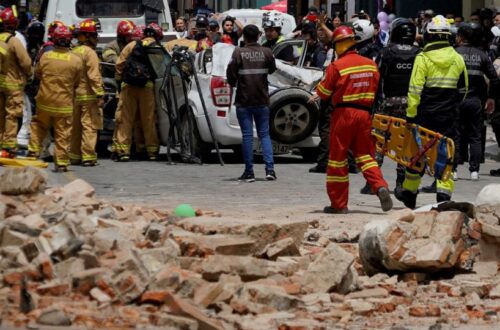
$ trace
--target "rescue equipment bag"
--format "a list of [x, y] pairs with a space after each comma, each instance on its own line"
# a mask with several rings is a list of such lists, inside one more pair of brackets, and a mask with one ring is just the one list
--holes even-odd
[[136, 45], [126, 61], [123, 72], [123, 80], [126, 84], [139, 87], [145, 87], [147, 83], [153, 80], [152, 72], [148, 57], [146, 53], [145, 48], [141, 41], [136, 41]]

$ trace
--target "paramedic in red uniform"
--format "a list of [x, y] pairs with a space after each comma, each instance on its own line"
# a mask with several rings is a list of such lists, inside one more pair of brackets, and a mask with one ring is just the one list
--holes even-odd
[[341, 26], [335, 30], [332, 37], [338, 59], [330, 64], [323, 79], [318, 85], [316, 92], [321, 99], [326, 100], [332, 99], [334, 110], [331, 118], [330, 129], [330, 151], [327, 172], [327, 191], [332, 205], [325, 207], [324, 212], [337, 214], [347, 213], [349, 188], [348, 163], [348, 151], [352, 150], [357, 164], [369, 184], [380, 200], [382, 210], [387, 211], [391, 209], [393, 204], [388, 190], [388, 186], [374, 158], [375, 147], [371, 134], [371, 110], [374, 103], [380, 76], [376, 64], [371, 60], [357, 54], [354, 48], [356, 44], [355, 36], [351, 28], [346, 26]]

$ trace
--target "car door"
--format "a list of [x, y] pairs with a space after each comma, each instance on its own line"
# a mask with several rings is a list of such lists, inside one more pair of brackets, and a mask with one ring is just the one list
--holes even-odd
[[[176, 100], [178, 109], [182, 108], [186, 101], [184, 96], [183, 85], [181, 74], [176, 66], [170, 66], [172, 59], [171, 55], [162, 47], [159, 46], [155, 47], [148, 47], [146, 50], [150, 63], [155, 75], [154, 83], [156, 103], [156, 109], [158, 117], [158, 129], [160, 140], [162, 145], [166, 145], [168, 141], [170, 124], [168, 112], [171, 111], [175, 111], [176, 104], [172, 101]], [[170, 82], [170, 78], [174, 88], [167, 88]], [[172, 100], [171, 104], [167, 104], [167, 99]], [[186, 86], [186, 93], [189, 92], [189, 86]], [[166, 71], [170, 68], [170, 72]]]
[[305, 40], [301, 39], [290, 39], [277, 44], [273, 49], [273, 53], [276, 58], [286, 47], [293, 47], [294, 51], [298, 55], [294, 63], [288, 63], [283, 61], [277, 60], [277, 71], [273, 74], [269, 76], [269, 81], [272, 89], [275, 88], [284, 88], [292, 86], [300, 87], [310, 91], [314, 88], [317, 83], [322, 77], [323, 73], [322, 69], [304, 66], [307, 50], [307, 44]]

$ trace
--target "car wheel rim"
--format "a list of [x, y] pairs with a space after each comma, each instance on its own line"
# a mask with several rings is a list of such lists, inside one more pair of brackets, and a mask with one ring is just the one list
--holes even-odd
[[305, 130], [310, 120], [310, 115], [309, 111], [305, 105], [298, 103], [290, 103], [278, 109], [276, 112], [273, 122], [274, 127], [276, 132], [281, 135], [290, 137], [299, 134]]

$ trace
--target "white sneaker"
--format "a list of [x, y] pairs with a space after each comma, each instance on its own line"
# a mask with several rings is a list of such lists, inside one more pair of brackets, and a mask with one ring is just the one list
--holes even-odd
[[472, 181], [478, 181], [479, 179], [479, 175], [477, 171], [473, 171], [475, 172], [471, 172], [470, 177]]
[[453, 173], [452, 171], [452, 175], [453, 181], [458, 181], [458, 172], [454, 171]]

